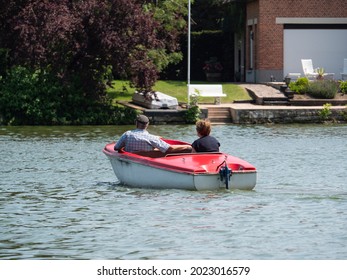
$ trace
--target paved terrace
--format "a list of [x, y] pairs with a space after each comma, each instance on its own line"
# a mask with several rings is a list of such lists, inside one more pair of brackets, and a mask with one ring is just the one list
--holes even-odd
[[223, 122], [223, 120], [217, 118], [215, 122], [213, 119], [213, 114], [219, 114], [213, 112], [220, 110], [221, 107], [229, 107], [231, 122], [240, 124], [245, 123], [308, 123], [321, 122], [321, 118], [319, 114], [324, 107], [324, 104], [328, 103], [332, 104], [331, 110], [332, 114], [331, 117], [338, 121], [346, 121], [347, 109], [347, 98], [335, 100], [319, 99], [313, 99], [309, 100], [305, 99], [299, 100], [288, 99], [279, 89], [283, 83], [273, 83], [268, 85], [262, 84], [238, 84], [247, 90], [252, 98], [254, 102], [245, 102], [223, 103], [219, 105], [201, 104], [200, 108], [208, 110], [208, 118], [212, 113], [212, 122], [217, 123]]

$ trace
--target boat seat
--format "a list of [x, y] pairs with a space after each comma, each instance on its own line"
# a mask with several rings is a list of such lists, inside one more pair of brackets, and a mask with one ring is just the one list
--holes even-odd
[[165, 155], [165, 153], [162, 153], [162, 152], [158, 150], [153, 150], [155, 151], [143, 151], [133, 152], [133, 154], [134, 154], [146, 157], [155, 158], [164, 157]]
[[187, 151], [188, 152], [183, 151], [182, 152], [174, 153], [169, 153], [164, 156], [167, 157], [180, 155], [184, 155], [188, 154], [195, 155], [213, 154], [223, 154], [220, 152], [193, 152], [195, 153], [191, 152]]

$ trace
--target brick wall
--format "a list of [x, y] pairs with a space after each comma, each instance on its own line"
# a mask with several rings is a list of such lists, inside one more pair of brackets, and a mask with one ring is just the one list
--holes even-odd
[[[247, 8], [247, 20], [257, 18], [257, 26], [252, 28], [256, 30], [254, 46], [255, 45], [254, 61], [256, 70], [277, 70], [281, 71], [283, 68], [283, 25], [279, 24], [276, 24], [276, 17], [294, 17], [303, 18], [307, 17], [318, 18], [334, 18], [338, 17], [347, 18], [347, 0], [266, 0], [259, 0], [248, 3]], [[246, 40], [246, 69], [249, 65], [249, 55], [248, 51], [249, 47], [249, 34], [247, 34]], [[248, 32], [250, 27], [248, 25]]]

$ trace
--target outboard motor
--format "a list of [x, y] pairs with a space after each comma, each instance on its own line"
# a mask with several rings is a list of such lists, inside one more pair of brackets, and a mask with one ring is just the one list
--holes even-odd
[[229, 182], [232, 175], [232, 169], [231, 169], [227, 166], [227, 162], [225, 160], [224, 164], [225, 162], [224, 166], [221, 167], [219, 171], [220, 176], [220, 180], [223, 182], [225, 182], [226, 188], [227, 189], [229, 189]]

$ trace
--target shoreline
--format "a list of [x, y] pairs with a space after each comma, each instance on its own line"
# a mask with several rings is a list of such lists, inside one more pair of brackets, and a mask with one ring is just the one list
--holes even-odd
[[[290, 99], [277, 89], [278, 83], [274, 85], [268, 83], [266, 84], [238, 84], [247, 90], [252, 99], [251, 101], [247, 100], [234, 101], [233, 103], [223, 103], [222, 99], [220, 104], [216, 104], [198, 103], [201, 113], [200, 118], [208, 118], [213, 124], [255, 124], [278, 123], [282, 124], [287, 123], [322, 123], [326, 122], [343, 123], [347, 123], [347, 95], [341, 95], [334, 99], [317, 99], [304, 95], [298, 95], [296, 94], [294, 98]], [[148, 109], [130, 102], [119, 101], [118, 103], [138, 110], [149, 117], [152, 124], [181, 124], [185, 123], [186, 104], [180, 104], [177, 109]], [[325, 106], [329, 104], [332, 106]]]

